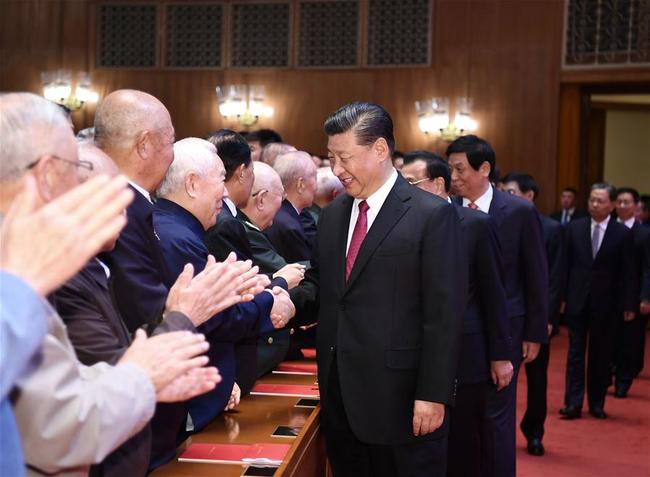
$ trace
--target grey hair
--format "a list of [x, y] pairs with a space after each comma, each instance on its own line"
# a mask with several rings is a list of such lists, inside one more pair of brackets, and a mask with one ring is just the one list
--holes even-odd
[[328, 136], [332, 136], [345, 133], [349, 131], [353, 131], [357, 144], [367, 146], [372, 145], [378, 138], [384, 138], [388, 145], [391, 157], [395, 150], [395, 143], [392, 118], [386, 110], [380, 106], [376, 104], [364, 102], [353, 102], [343, 106], [329, 116], [324, 123], [324, 131]]
[[273, 166], [274, 170], [278, 173], [285, 189], [290, 188], [298, 178], [307, 174], [307, 160], [310, 164], [314, 164], [309, 154], [303, 151], [294, 151], [282, 154], [277, 157]]
[[296, 150], [296, 148], [288, 144], [284, 143], [270, 143], [263, 147], [260, 157], [260, 161], [265, 163], [273, 167], [276, 160], [279, 155], [287, 153]]
[[177, 192], [181, 187], [187, 175], [192, 171], [202, 177], [208, 174], [216, 164], [215, 157], [218, 155], [215, 146], [206, 140], [194, 137], [189, 137], [176, 142], [173, 147], [174, 151], [174, 159], [166, 174], [162, 183], [155, 194], [159, 197], [167, 197]]
[[608, 192], [610, 199], [612, 202], [616, 201], [617, 191], [615, 186], [607, 182], [597, 182], [592, 185], [590, 189], [591, 191], [599, 189], [604, 189]]
[[166, 110], [160, 101], [153, 96], [138, 90], [117, 90], [106, 97], [98, 106], [95, 113], [93, 132], [95, 141], [100, 148], [123, 149], [132, 146], [137, 136], [143, 131], [162, 127], [166, 124], [160, 112]]
[[339, 179], [335, 175], [330, 167], [320, 167], [317, 171], [317, 194], [328, 194], [332, 191], [337, 190], [342, 190], [343, 186]]
[[53, 145], [58, 139], [54, 137], [60, 132], [61, 128], [70, 129], [69, 123], [60, 106], [33, 93], [8, 93], [0, 95], [0, 182], [16, 179], [23, 175], [28, 166], [44, 155], [52, 153]]

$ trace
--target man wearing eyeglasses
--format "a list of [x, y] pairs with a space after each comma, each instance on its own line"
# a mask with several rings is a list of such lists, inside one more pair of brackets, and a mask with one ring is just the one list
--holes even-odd
[[[503, 280], [503, 265], [493, 222], [489, 215], [454, 204], [460, 217], [464, 242], [466, 246], [469, 269], [468, 301], [463, 320], [461, 349], [456, 376], [458, 382], [455, 406], [451, 410], [447, 477], [469, 477], [481, 475], [481, 449], [486, 442], [482, 422], [486, 407], [487, 392], [490, 387], [501, 391], [509, 385], [513, 374], [513, 366], [509, 357], [511, 352], [509, 324], [505, 310], [506, 302]], [[410, 184], [449, 201], [449, 192], [451, 185], [451, 172], [448, 164], [436, 154], [426, 151], [413, 151], [405, 154], [402, 174]]]

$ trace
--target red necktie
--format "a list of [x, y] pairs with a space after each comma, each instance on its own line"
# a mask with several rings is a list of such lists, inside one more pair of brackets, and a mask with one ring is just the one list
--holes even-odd
[[359, 203], [359, 214], [354, 228], [347, 255], [345, 269], [346, 281], [348, 280], [359, 251], [367, 232], [367, 212], [369, 208], [368, 203], [364, 200]]
[[467, 206], [469, 208], [474, 210], [478, 210], [479, 208], [474, 202], [470, 202]]

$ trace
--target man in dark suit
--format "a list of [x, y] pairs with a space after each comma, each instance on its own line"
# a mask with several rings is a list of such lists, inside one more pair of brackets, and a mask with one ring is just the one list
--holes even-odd
[[560, 198], [561, 209], [551, 214], [550, 218], [566, 226], [570, 221], [586, 217], [589, 215], [583, 210], [576, 208], [576, 204], [577, 190], [571, 187], [566, 187], [562, 190]]
[[301, 151], [294, 151], [282, 155], [278, 157], [273, 167], [279, 175], [286, 194], [280, 209], [274, 218], [271, 226], [265, 230], [265, 233], [278, 252], [290, 263], [310, 260], [312, 252], [313, 242], [308, 239], [301, 221], [301, 213], [313, 204], [316, 187], [317, 169], [308, 153]]
[[[157, 192], [159, 198], [154, 207], [154, 224], [159, 234], [162, 253], [169, 269], [175, 272], [182, 270], [186, 263], [190, 263], [198, 270], [203, 270], [209, 259], [209, 254], [203, 242], [204, 233], [215, 222], [225, 189], [224, 184], [225, 171], [213, 145], [205, 140], [194, 138], [187, 138], [174, 144], [174, 161]], [[235, 344], [241, 340], [259, 335], [284, 326], [293, 315], [294, 309], [285, 290], [277, 287], [258, 294], [251, 302], [233, 305], [215, 317], [216, 324], [206, 334], [212, 346], [208, 354], [212, 362], [219, 369], [223, 379], [220, 387], [212, 392], [191, 401], [188, 406], [193, 432], [202, 429], [227, 406], [235, 384], [236, 369]], [[263, 276], [266, 285], [269, 280]]]
[[[288, 290], [294, 289], [304, 277], [304, 264], [288, 264], [285, 260], [275, 249], [264, 232], [271, 224], [281, 206], [284, 193], [283, 185], [277, 173], [267, 164], [260, 162], [254, 163], [255, 179], [252, 194], [246, 206], [239, 213], [253, 252], [253, 263], [259, 267], [262, 273], [274, 274], [289, 267], [300, 267], [301, 272], [296, 278], [288, 280]], [[290, 346], [299, 331], [299, 326], [305, 326], [305, 320], [309, 321], [313, 314], [303, 313], [295, 317], [287, 328], [260, 335], [258, 342], [257, 375], [261, 376], [272, 370], [282, 361], [288, 357]], [[312, 339], [311, 347], [315, 346]]]
[[[163, 104], [154, 97], [146, 93], [132, 90], [118, 90], [108, 95], [97, 107], [94, 124], [96, 145], [113, 159], [122, 174], [127, 177], [136, 196], [127, 210], [128, 222], [112, 251], [101, 258], [111, 269], [111, 288], [120, 315], [131, 332], [143, 326], [150, 331], [161, 321], [169, 288], [173, 285], [173, 279], [166, 269], [153, 224], [153, 206], [150, 194], [160, 185], [173, 159], [174, 130], [169, 113]], [[152, 448], [150, 470], [174, 458], [176, 447], [176, 435], [185, 424], [186, 412], [184, 404], [157, 405], [156, 414], [152, 422]]]
[[[640, 312], [644, 298], [640, 293], [637, 312], [633, 319], [619, 322], [614, 360], [615, 368], [615, 397], [625, 398], [631, 386], [633, 380], [641, 370], [643, 366], [646, 328], [649, 314]], [[632, 188], [626, 187], [617, 189], [616, 207], [617, 221], [632, 230], [634, 242], [634, 262], [636, 266], [635, 279], [636, 289], [641, 292], [643, 276], [650, 275], [650, 262], [644, 252], [645, 243], [650, 241], [650, 227], [639, 222], [635, 218], [635, 212], [640, 200], [639, 192]]]
[[331, 164], [347, 193], [334, 200], [321, 214], [312, 267], [306, 274], [305, 282], [291, 292], [297, 307], [319, 299], [317, 350], [323, 428], [330, 462], [336, 476], [356, 476], [445, 475], [448, 417], [445, 409], [453, 400], [461, 317], [466, 300], [466, 260], [460, 242], [460, 226], [458, 216], [451, 205], [439, 198], [408, 185], [392, 166], [391, 157], [394, 146], [392, 119], [382, 107], [368, 103], [350, 103], [332, 114], [325, 122]]
[[[526, 412], [521, 422], [520, 427], [527, 439], [527, 449], [530, 455], [540, 456], [544, 455], [545, 451], [542, 441], [544, 433], [544, 424], [547, 413], [547, 375], [549, 359], [549, 344], [545, 343], [541, 345], [538, 357], [533, 361], [525, 365], [528, 387]], [[558, 326], [558, 316], [564, 288], [563, 277], [563, 229], [559, 222], [544, 216], [540, 216], [542, 225], [548, 265], [549, 289], [548, 307], [549, 307], [548, 325], [549, 340], [554, 328]], [[534, 204], [539, 194], [539, 189], [533, 178], [529, 174], [518, 172], [511, 172], [502, 178], [504, 191]]]
[[[451, 411], [447, 476], [471, 477], [480, 475], [483, 424], [488, 386], [496, 386], [499, 391], [509, 385], [513, 374], [513, 367], [510, 361], [510, 325], [507, 317], [505, 292], [503, 282], [503, 266], [495, 230], [489, 215], [455, 205], [460, 218], [469, 264], [469, 286], [468, 301], [463, 320], [461, 350], [457, 373], [458, 386], [455, 405]], [[425, 150], [405, 153], [401, 174], [410, 183], [447, 201], [451, 183], [451, 172], [448, 164], [437, 155]]]
[[539, 351], [540, 344], [547, 342], [548, 301], [548, 278], [545, 252], [539, 215], [532, 204], [497, 190], [491, 186], [490, 179], [496, 163], [494, 151], [488, 142], [473, 135], [460, 137], [450, 144], [446, 151], [452, 171], [452, 192], [456, 192], [458, 203], [490, 215], [496, 227], [505, 267], [505, 283], [507, 302], [507, 313], [510, 320], [513, 353], [511, 359], [515, 370], [512, 384], [499, 393], [495, 388], [488, 389], [486, 421], [487, 444], [483, 453], [484, 460], [482, 468], [483, 475], [495, 475], [499, 477], [515, 476], [516, 472], [515, 447], [516, 395], [516, 378], [522, 359], [527, 363], [535, 359]]
[[[108, 284], [109, 270], [98, 258], [94, 258], [79, 272], [51, 295], [51, 301], [64, 322], [68, 335], [80, 362], [89, 366], [102, 361], [113, 364], [118, 362], [131, 344], [131, 335], [121, 318], [111, 298]], [[181, 330], [193, 331], [214, 314], [229, 306], [228, 297], [235, 289], [231, 273], [222, 273], [218, 280], [206, 280], [198, 276], [189, 283], [186, 272], [176, 283], [169, 295], [167, 302], [169, 306], [162, 322], [154, 328], [152, 335]], [[89, 475], [106, 477], [111, 476], [120, 477], [126, 475], [145, 476], [149, 462], [151, 442], [151, 428], [147, 425], [144, 429], [116, 449], [100, 463], [91, 467]], [[92, 174], [105, 174], [113, 177], [118, 174], [117, 168], [110, 158], [90, 143], [79, 145], [79, 157], [93, 166]], [[104, 245], [101, 251], [110, 253], [118, 236]]]
[[590, 217], [572, 221], [566, 229], [567, 276], [566, 313], [569, 330], [569, 347], [566, 372], [565, 407], [559, 411], [566, 419], [580, 418], [585, 388], [585, 353], [589, 334], [587, 381], [587, 392], [590, 413], [597, 418], [603, 419], [607, 417], [604, 411], [605, 396], [610, 376], [610, 363], [614, 342], [613, 334], [618, 321], [634, 319], [635, 311], [638, 305], [638, 294], [634, 292], [633, 234], [627, 227], [611, 218], [616, 196], [614, 187], [606, 182], [592, 185], [588, 202]]
[[[210, 253], [219, 259], [224, 259], [234, 250], [239, 260], [250, 260], [271, 278], [271, 287], [278, 286], [288, 290], [290, 284], [300, 281], [304, 275], [303, 268], [285, 264], [272, 272], [266, 270], [260, 260], [259, 250], [254, 251], [243, 222], [244, 218], [240, 209], [246, 206], [250, 199], [255, 176], [249, 145], [244, 137], [231, 130], [221, 129], [212, 134], [208, 139], [217, 149], [226, 171], [225, 182], [227, 193], [215, 225], [209, 228], [204, 237], [204, 241]], [[244, 395], [248, 392], [257, 378], [277, 364], [275, 356], [286, 356], [286, 349], [282, 352], [282, 348], [288, 347], [288, 336], [283, 340], [278, 337], [290, 334], [290, 330], [270, 331], [269, 336], [264, 335], [239, 342], [235, 349], [238, 373], [237, 380]], [[262, 193], [267, 202], [268, 194]], [[248, 370], [254, 370], [249, 375]]]

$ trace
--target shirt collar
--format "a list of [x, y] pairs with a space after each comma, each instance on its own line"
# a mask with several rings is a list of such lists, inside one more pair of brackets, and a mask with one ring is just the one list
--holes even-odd
[[[391, 174], [381, 187], [378, 189], [365, 200], [371, 210], [376, 214], [381, 208], [397, 179], [398, 175], [397, 170], [393, 168]], [[358, 209], [359, 203], [364, 199], [354, 199], [353, 208]]]
[[98, 258], [95, 258], [95, 259], [102, 268], [105, 274], [107, 279], [111, 278], [110, 277], [110, 271], [109, 267]]
[[129, 184], [139, 192], [151, 203], [153, 203], [150, 193], [146, 190], [134, 182], [130, 180], [129, 179]]
[[605, 229], [607, 226], [610, 220], [611, 216], [608, 215], [604, 220], [600, 222], [596, 222], [592, 217], [591, 222], [592, 227], [595, 226], [599, 226], [603, 229]]
[[625, 225], [627, 227], [631, 229], [634, 225], [635, 224], [635, 220], [634, 216], [632, 217], [626, 221], [623, 221], [619, 218], [617, 219], [619, 223], [621, 223]]
[[[490, 184], [487, 189], [483, 195], [482, 195], [476, 200], [474, 202], [478, 207], [479, 210], [485, 213], [489, 213], [489, 210], [493, 196], [493, 189]], [[464, 197], [463, 198], [463, 207], [467, 207], [472, 201]]]
[[227, 206], [233, 217], [237, 217], [237, 209], [235, 205], [229, 197], [227, 197], [223, 199], [224, 204]]

